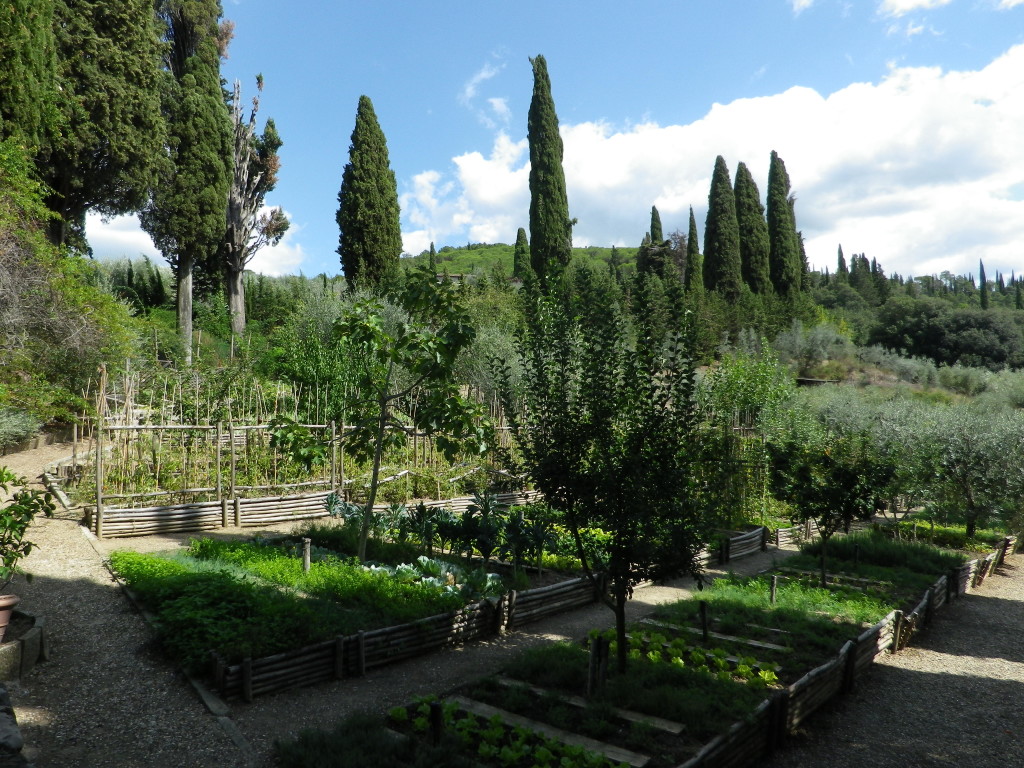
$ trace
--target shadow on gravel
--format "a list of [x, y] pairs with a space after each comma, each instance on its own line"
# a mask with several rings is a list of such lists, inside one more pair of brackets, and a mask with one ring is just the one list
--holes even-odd
[[935, 624], [917, 635], [912, 642], [912, 646], [941, 653], [983, 659], [1001, 659], [1008, 662], [1024, 664], [1024, 641], [1021, 636], [1024, 631], [1024, 602], [991, 596], [975, 592], [961, 598], [953, 604], [953, 613], [942, 612], [936, 618]]
[[925, 672], [890, 666], [875, 666], [861, 681], [856, 692], [826, 705], [773, 757], [757, 764], [761, 768], [810, 768], [823, 765], [829, 768], [962, 768], [1007, 768], [1024, 765], [1019, 745], [1024, 737], [1024, 710], [1017, 706], [1024, 696], [1024, 682], [941, 672]]

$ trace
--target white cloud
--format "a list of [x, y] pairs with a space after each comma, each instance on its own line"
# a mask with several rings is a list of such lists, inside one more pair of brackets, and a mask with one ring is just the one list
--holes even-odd
[[140, 228], [138, 217], [134, 215], [116, 216], [104, 221], [99, 214], [89, 213], [86, 218], [86, 236], [96, 258], [103, 259], [112, 259], [125, 257], [134, 258], [144, 255], [166, 264], [148, 234]]
[[791, 4], [793, 9], [794, 14], [799, 14], [813, 5], [814, 0], [791, 0]]
[[[917, 10], [927, 10], [947, 5], [953, 0], [881, 0], [878, 11], [884, 15], [898, 17]], [[1012, 2], [1019, 2], [1022, 0], [1009, 0]]]
[[[304, 227], [295, 223], [291, 215], [285, 210], [285, 216], [292, 222], [279, 244], [272, 246], [268, 245], [257, 251], [247, 266], [248, 270], [271, 276], [275, 276], [299, 273], [307, 257], [302, 245], [294, 240]], [[272, 206], [264, 206], [260, 214], [268, 212]]]
[[[702, 232], [709, 182], [716, 155], [722, 154], [734, 175], [738, 161], [747, 163], [764, 196], [770, 151], [776, 149], [786, 163], [797, 199], [797, 215], [812, 264], [833, 269], [836, 247], [877, 258], [889, 273], [974, 272], [981, 257], [992, 272], [1019, 270], [1024, 233], [1024, 201], [1016, 192], [1024, 180], [1024, 143], [1019, 141], [1019, 126], [1024, 123], [1024, 45], [1016, 46], [979, 71], [943, 71], [938, 68], [892, 68], [880, 83], [855, 83], [826, 96], [799, 86], [778, 94], [714, 105], [704, 117], [690, 124], [661, 126], [650, 122], [620, 128], [595, 121], [562, 126], [570, 213], [580, 220], [573, 233], [576, 245], [638, 244], [647, 228], [651, 204], [658, 205], [666, 230], [685, 229], [691, 204]], [[406, 233], [408, 250], [411, 238], [457, 243], [466, 240], [513, 243], [517, 226], [527, 226], [529, 200], [527, 144], [499, 133], [488, 158], [475, 151], [454, 159], [454, 172], [422, 174], [403, 198], [403, 211], [416, 230]]]
[[[161, 264], [167, 263], [154, 245], [150, 237], [141, 227], [137, 215], [119, 216], [103, 221], [99, 215], [90, 213], [86, 220], [86, 236], [97, 259], [136, 258], [144, 255]], [[307, 256], [301, 244], [294, 240], [303, 227], [293, 223], [277, 246], [266, 246], [257, 253], [247, 268], [253, 271], [271, 275], [295, 274], [300, 270]]]
[[1024, 5], [1024, 0], [1000, 0], [999, 9], [1009, 9], [1020, 5]]
[[477, 95], [480, 84], [494, 77], [501, 71], [501, 67], [486, 62], [465, 84], [460, 94], [460, 101], [465, 104], [471, 103]]

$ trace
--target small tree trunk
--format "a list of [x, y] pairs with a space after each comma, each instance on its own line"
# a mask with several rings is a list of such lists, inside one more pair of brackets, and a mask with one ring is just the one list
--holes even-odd
[[178, 268], [175, 275], [176, 279], [176, 294], [177, 328], [184, 345], [185, 361], [186, 365], [192, 365], [193, 300], [193, 259], [190, 253], [179, 254]]
[[829, 536], [825, 534], [825, 530], [824, 527], [821, 531], [821, 555], [820, 559], [821, 573], [821, 587], [825, 590], [827, 587], [827, 570], [826, 566], [827, 558], [827, 548]]
[[627, 597], [625, 584], [615, 583], [613, 587], [614, 597], [614, 605], [613, 610], [615, 615], [617, 646], [617, 668], [620, 675], [626, 672], [628, 653], [628, 639], [626, 631], [626, 607]]
[[246, 320], [244, 286], [244, 269], [238, 270], [228, 264], [227, 269], [227, 295], [231, 320], [231, 330], [234, 337], [240, 338], [244, 335], [246, 328]]

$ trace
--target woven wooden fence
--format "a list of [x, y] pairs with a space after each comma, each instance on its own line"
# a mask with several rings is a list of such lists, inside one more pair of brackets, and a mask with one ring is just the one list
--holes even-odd
[[[87, 516], [87, 525], [99, 537], [115, 538], [168, 533], [211, 530], [227, 526], [246, 527], [261, 526], [317, 518], [328, 516], [324, 502], [331, 491], [322, 491], [314, 493], [256, 498], [233, 498], [187, 504], [138, 508], [105, 508], [100, 516], [91, 511]], [[510, 505], [528, 504], [541, 498], [541, 494], [535, 490], [525, 492], [496, 494], [499, 503]], [[429, 507], [449, 507], [458, 512], [464, 511], [474, 500], [472, 496], [424, 502]], [[387, 505], [381, 504], [374, 507], [379, 510], [385, 509]]]
[[853, 690], [859, 677], [882, 652], [895, 652], [904, 647], [914, 634], [929, 623], [936, 612], [948, 604], [951, 598], [976, 589], [1006, 555], [1015, 551], [1017, 537], [1007, 537], [997, 549], [984, 558], [971, 561], [941, 577], [925, 591], [917, 605], [908, 613], [894, 611], [842, 647], [836, 657], [823, 664], [761, 704], [750, 717], [732, 726], [730, 730], [707, 743], [698, 753], [678, 768], [741, 768], [752, 765], [774, 751], [807, 718], [835, 696]]

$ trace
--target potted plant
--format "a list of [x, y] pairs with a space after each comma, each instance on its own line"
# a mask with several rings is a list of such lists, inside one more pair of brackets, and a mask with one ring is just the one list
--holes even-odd
[[[3, 503], [0, 509], [0, 642], [2, 640], [14, 609], [20, 601], [20, 597], [5, 592], [18, 572], [18, 562], [30, 553], [34, 545], [23, 538], [29, 526], [39, 511], [51, 517], [55, 507], [50, 493], [36, 490], [19, 490]], [[19, 486], [25, 483], [24, 478], [19, 478], [6, 467], [0, 466], [0, 492], [7, 496], [10, 485]]]

